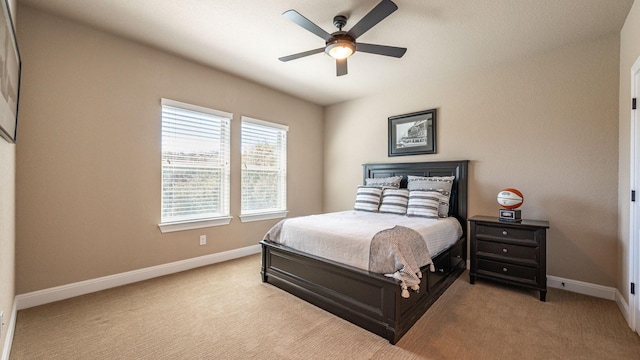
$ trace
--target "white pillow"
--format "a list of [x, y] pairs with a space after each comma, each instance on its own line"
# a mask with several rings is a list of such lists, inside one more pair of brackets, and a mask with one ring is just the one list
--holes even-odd
[[381, 196], [383, 189], [376, 187], [358, 186], [354, 210], [361, 211], [373, 212], [377, 212], [380, 204]]
[[392, 214], [405, 215], [407, 211], [407, 207], [409, 198], [409, 191], [406, 189], [395, 189], [387, 188], [383, 190], [381, 204], [379, 210], [380, 213], [387, 213]]
[[407, 216], [414, 217], [421, 217], [435, 219], [439, 218], [438, 211], [440, 200], [439, 192], [432, 191], [414, 190], [409, 192], [409, 197], [407, 211]]

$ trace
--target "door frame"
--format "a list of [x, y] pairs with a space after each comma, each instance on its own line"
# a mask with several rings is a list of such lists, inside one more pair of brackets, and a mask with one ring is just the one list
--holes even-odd
[[[640, 214], [640, 197], [634, 202], [630, 200], [630, 220], [628, 274], [629, 282], [635, 283], [635, 295], [631, 294], [630, 284], [628, 289], [629, 299], [629, 317], [628, 322], [630, 327], [640, 335], [640, 230], [640, 220], [636, 219]], [[640, 196], [640, 176], [636, 176], [636, 171], [640, 171], [640, 111], [633, 111], [629, 106], [631, 124], [630, 155], [630, 187], [632, 191], [638, 189], [637, 197]], [[635, 62], [631, 69], [631, 98], [638, 98], [640, 90], [640, 56]]]

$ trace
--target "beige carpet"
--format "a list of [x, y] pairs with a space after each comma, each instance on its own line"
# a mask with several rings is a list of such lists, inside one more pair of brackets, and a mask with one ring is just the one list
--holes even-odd
[[630, 330], [614, 302], [580, 295], [550, 288], [546, 304], [538, 301], [537, 294], [481, 281], [470, 286], [466, 272], [453, 285], [395, 346], [379, 337], [260, 281], [260, 257], [256, 255], [29, 309], [19, 311], [10, 359], [351, 359], [640, 359], [640, 337]]

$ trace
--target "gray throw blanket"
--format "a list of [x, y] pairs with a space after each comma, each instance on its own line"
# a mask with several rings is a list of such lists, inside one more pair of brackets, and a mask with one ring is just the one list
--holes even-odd
[[414, 230], [403, 226], [396, 226], [393, 228], [378, 232], [371, 241], [369, 263], [369, 270], [376, 273], [385, 274], [385, 276], [393, 277], [401, 282], [402, 294], [403, 298], [409, 298], [408, 286], [417, 291], [419, 287], [421, 275], [420, 265], [430, 265], [432, 272], [434, 269], [431, 258], [426, 243], [421, 235]]

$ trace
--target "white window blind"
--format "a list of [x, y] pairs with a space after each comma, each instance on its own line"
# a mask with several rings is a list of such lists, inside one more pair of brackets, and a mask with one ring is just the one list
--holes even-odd
[[165, 99], [162, 99], [162, 208], [161, 220], [162, 224], [212, 219], [229, 216], [229, 182], [230, 124], [232, 114]]
[[[244, 216], [243, 221], [249, 219], [251, 215], [266, 214], [276, 214], [273, 217], [282, 217], [286, 214], [287, 170], [287, 126], [246, 117], [242, 117], [241, 134], [242, 161], [241, 180], [241, 217]], [[252, 220], [258, 220], [272, 217], [259, 217]]]

